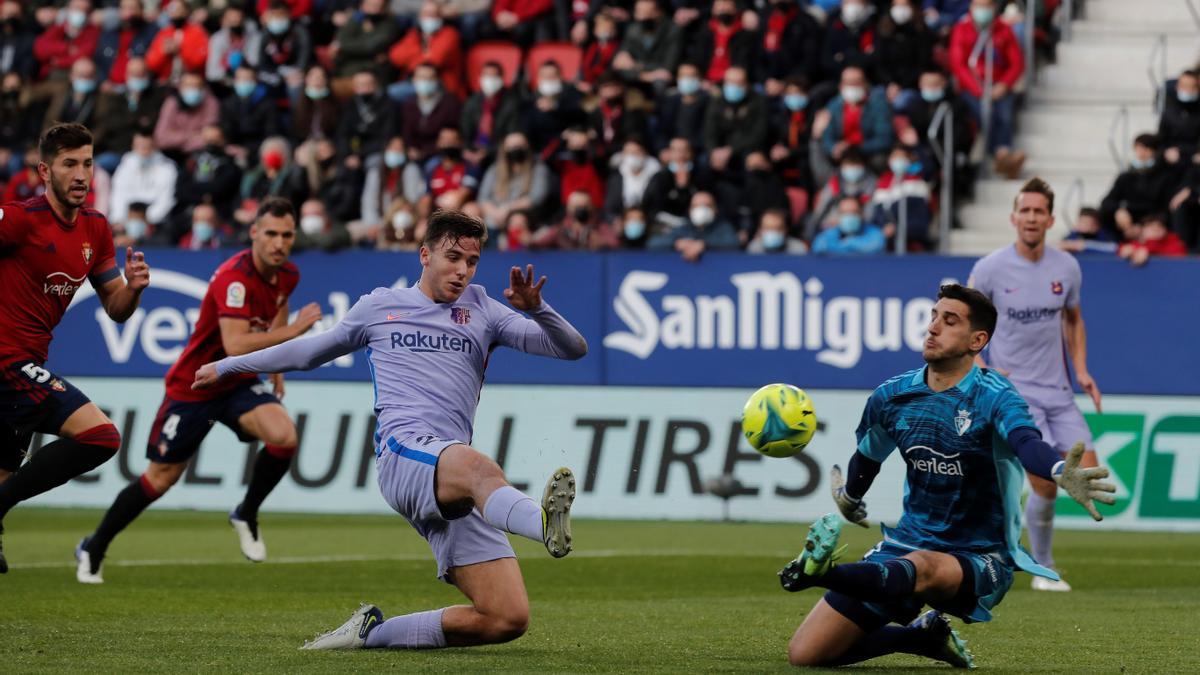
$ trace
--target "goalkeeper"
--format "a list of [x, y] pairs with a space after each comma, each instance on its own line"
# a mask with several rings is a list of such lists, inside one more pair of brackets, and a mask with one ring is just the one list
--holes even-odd
[[[1115, 486], [1106, 482], [1107, 468], [1079, 468], [1083, 445], [1076, 445], [1065, 460], [1042, 440], [1025, 402], [1005, 377], [972, 363], [993, 334], [997, 317], [992, 301], [976, 290], [949, 283], [940, 289], [922, 350], [926, 366], [885, 381], [869, 398], [857, 431], [858, 448], [850, 460], [845, 480], [836, 465], [831, 476], [835, 502], [846, 520], [867, 527], [864, 496], [887, 456], [897, 448], [906, 464], [907, 480], [903, 514], [895, 527], [882, 527], [884, 538], [858, 563], [835, 565], [841, 522], [836, 514], [825, 515], [812, 525], [802, 554], [779, 572], [783, 587], [791, 592], [817, 586], [829, 589], [797, 630], [788, 647], [792, 665], [838, 666], [897, 652], [917, 654], [965, 668], [974, 667], [973, 657], [946, 618], [947, 613], [970, 623], [991, 620], [991, 612], [1012, 585], [1015, 569], [1054, 579], [1057, 573], [1036, 563], [1018, 544], [1021, 530], [1019, 499], [1025, 470], [1055, 482], [1100, 521], [1093, 500], [1111, 505]], [[934, 609], [920, 615], [925, 604]]]

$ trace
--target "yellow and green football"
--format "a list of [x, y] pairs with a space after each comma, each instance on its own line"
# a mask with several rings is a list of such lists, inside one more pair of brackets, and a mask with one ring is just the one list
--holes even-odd
[[777, 383], [764, 386], [753, 393], [743, 408], [741, 423], [744, 435], [750, 446], [764, 455], [779, 458], [792, 456], [801, 451], [809, 444], [816, 430], [817, 422], [812, 401], [802, 389], [788, 384]]

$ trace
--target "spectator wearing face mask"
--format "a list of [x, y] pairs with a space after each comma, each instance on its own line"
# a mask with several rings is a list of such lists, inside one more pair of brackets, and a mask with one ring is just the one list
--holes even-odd
[[691, 42], [687, 60], [697, 64], [705, 80], [712, 83], [722, 83], [726, 71], [733, 66], [749, 70], [757, 53], [757, 32], [746, 28], [734, 0], [713, 0], [711, 19], [702, 24]]
[[11, 202], [23, 201], [37, 197], [45, 193], [45, 186], [38, 171], [38, 165], [40, 161], [40, 155], [38, 147], [34, 145], [24, 152], [24, 162], [20, 170], [11, 176], [3, 191], [2, 202], [6, 203]]
[[189, 229], [178, 242], [178, 248], [186, 250], [195, 250], [216, 249], [221, 247], [224, 242], [232, 242], [234, 235], [234, 231], [220, 220], [215, 209], [211, 205], [202, 204], [194, 207]]
[[587, 191], [579, 190], [570, 194], [566, 200], [564, 216], [558, 223], [541, 228], [534, 236], [533, 247], [542, 249], [563, 250], [601, 251], [617, 248], [619, 244], [618, 238], [607, 222], [602, 219]]
[[381, 226], [389, 206], [398, 198], [415, 208], [427, 192], [427, 179], [418, 163], [409, 161], [404, 140], [401, 136], [394, 136], [388, 141], [383, 154], [367, 161], [368, 168], [361, 202], [361, 220], [369, 226]]
[[1159, 122], [1158, 135], [1163, 147], [1163, 158], [1168, 164], [1177, 165], [1193, 162], [1193, 157], [1197, 152], [1200, 141], [1200, 74], [1195, 70], [1187, 70], [1182, 73], [1177, 80], [1174, 88], [1166, 93], [1167, 98]]
[[881, 230], [873, 225], [864, 222], [862, 204], [856, 197], [844, 196], [838, 200], [835, 220], [813, 239], [812, 248], [813, 254], [836, 256], [870, 255], [884, 252], [886, 240]]
[[840, 9], [836, 15], [831, 18], [826, 31], [821, 61], [823, 80], [835, 80], [846, 67], [853, 65], [872, 72], [876, 66], [876, 32], [873, 17], [874, 7], [865, 0], [843, 0]]
[[125, 247], [142, 245], [154, 239], [156, 227], [148, 219], [147, 213], [148, 205], [142, 202], [133, 202], [128, 205], [128, 210], [124, 222], [113, 226], [113, 247], [120, 249]]
[[930, 249], [933, 245], [931, 228], [932, 216], [931, 195], [929, 187], [921, 175], [921, 169], [914, 154], [908, 148], [898, 145], [892, 150], [888, 160], [888, 170], [880, 176], [866, 210], [870, 222], [880, 227], [894, 250], [898, 244], [896, 238], [903, 219], [905, 225], [906, 249], [912, 251], [922, 251]]
[[361, 70], [353, 76], [353, 95], [343, 105], [336, 137], [339, 155], [357, 154], [369, 159], [382, 151], [395, 125], [391, 101], [380, 91], [377, 77], [372, 70]]
[[[930, 128], [939, 108], [944, 104], [949, 105], [953, 116], [953, 154], [955, 165], [955, 194], [969, 195], [973, 184], [969, 167], [969, 154], [974, 141], [970, 110], [960, 96], [949, 87], [946, 75], [936, 68], [929, 68], [922, 73], [918, 81], [918, 95], [910, 97], [901, 113], [899, 139], [905, 146], [917, 148], [919, 158], [926, 170], [926, 179], [932, 179], [940, 188], [941, 166], [939, 156], [944, 147], [945, 136], [947, 131], [944, 125], [938, 127], [932, 141], [929, 137]], [[937, 144], [937, 152], [933, 147], [933, 143]]]
[[638, 207], [629, 207], [622, 213], [617, 224], [619, 232], [620, 248], [628, 250], [640, 250], [646, 247], [650, 228], [644, 211]]
[[320, 66], [313, 66], [306, 72], [303, 89], [299, 93], [294, 104], [291, 135], [292, 142], [301, 142], [309, 138], [335, 138], [338, 124], [339, 104], [332, 95], [328, 73]]
[[1130, 168], [1120, 174], [1101, 203], [1100, 209], [1104, 226], [1111, 234], [1124, 230], [1152, 213], [1167, 212], [1179, 180], [1176, 172], [1158, 160], [1159, 139], [1151, 134], [1140, 134], [1134, 141]]
[[741, 190], [721, 195], [721, 203], [736, 205], [728, 211], [738, 229], [739, 236], [744, 244], [753, 237], [764, 212], [771, 210], [778, 210], [786, 213], [790, 206], [787, 188], [780, 174], [772, 164], [764, 152], [754, 152], [747, 155], [745, 162], [745, 180]]
[[141, 0], [120, 0], [119, 6], [100, 35], [95, 54], [96, 67], [98, 80], [116, 85], [124, 85], [126, 81], [126, 67], [130, 58], [145, 56], [157, 33], [157, 27], [144, 19]]
[[594, 139], [592, 146], [593, 153], [601, 160], [606, 160], [621, 149], [626, 139], [632, 137], [641, 138], [645, 136], [647, 131], [647, 122], [645, 113], [636, 105], [631, 105], [627, 93], [625, 83], [614, 74], [606, 74], [597, 83], [597, 102], [589, 117], [589, 136]]
[[[222, 220], [229, 221], [233, 216], [234, 208], [237, 202], [242, 175], [242, 171], [226, 151], [225, 137], [219, 125], [211, 125], [202, 130], [203, 147], [189, 154], [182, 166], [176, 184], [176, 204], [174, 220], [177, 226], [180, 215], [189, 213], [193, 207], [201, 203], [213, 204]], [[181, 235], [184, 228], [180, 227], [176, 231]]]
[[273, 96], [282, 97], [286, 95], [286, 85], [289, 78], [300, 79], [310, 66], [313, 58], [312, 38], [306, 25], [291, 13], [294, 7], [278, 0], [271, 0], [264, 10], [260, 9], [261, 22], [266, 31], [261, 36], [257, 68], [259, 81], [271, 89]]
[[547, 61], [538, 68], [536, 80], [530, 82], [532, 89], [521, 113], [523, 128], [532, 147], [539, 149], [542, 157], [552, 156], [557, 150], [557, 143], [564, 130], [579, 123], [585, 116], [581, 108], [581, 98], [577, 89], [563, 81], [560, 65], [553, 61]]
[[70, 68], [69, 88], [53, 98], [48, 108], [43, 126], [47, 128], [58, 122], [74, 122], [93, 128], [98, 99], [96, 71], [94, 62], [89, 58], [84, 57], [75, 61]]
[[331, 252], [346, 248], [352, 243], [349, 232], [345, 226], [331, 219], [326, 210], [324, 202], [318, 199], [309, 199], [302, 203], [300, 208], [296, 246], [297, 250], [316, 249]]
[[43, 119], [41, 104], [35, 100], [22, 77], [16, 72], [0, 73], [0, 176], [7, 175], [9, 167], [14, 167], [18, 163], [16, 159], [27, 145], [39, 138]]
[[684, 36], [682, 31], [669, 17], [665, 17], [657, 0], [637, 0], [634, 4], [633, 21], [627, 29], [620, 49], [612, 63], [613, 69], [630, 84], [640, 83], [660, 94], [669, 85], [684, 53]]
[[891, 109], [883, 92], [871, 89], [870, 84], [862, 68], [850, 65], [841, 73], [839, 93], [827, 105], [821, 120], [814, 122], [814, 134], [820, 129], [821, 145], [825, 154], [837, 163], [848, 147], [857, 146], [870, 162], [883, 165], [887, 153], [894, 142], [894, 136]]
[[494, 156], [501, 140], [520, 127], [521, 100], [518, 93], [505, 85], [502, 68], [497, 61], [488, 61], [481, 68], [478, 84], [479, 88], [466, 102], [461, 117], [461, 129], [465, 144], [465, 156], [477, 165], [481, 166], [489, 162]]
[[441, 88], [460, 102], [466, 98], [467, 91], [463, 77], [463, 51], [458, 30], [444, 22], [440, 3], [429, 0], [423, 4], [417, 18], [417, 25], [408, 31], [388, 52], [391, 63], [402, 73], [412, 73], [422, 64], [431, 64], [435, 70], [435, 76], [439, 78]]
[[89, 0], [70, 0], [60, 14], [63, 20], [50, 26], [33, 41], [33, 55], [39, 64], [37, 80], [49, 79], [57, 81], [67, 81], [72, 65], [79, 59], [92, 57], [99, 42], [100, 28], [88, 21], [92, 6]]
[[1099, 210], [1089, 207], [1083, 207], [1080, 211], [1070, 232], [1059, 244], [1060, 249], [1070, 252], [1078, 257], [1089, 256], [1110, 256], [1116, 253], [1118, 249], [1118, 245], [1111, 233], [1103, 229], [1101, 225], [1101, 216]]
[[686, 220], [676, 226], [653, 236], [647, 243], [647, 250], [676, 250], [686, 262], [698, 262], [707, 251], [730, 251], [739, 249], [740, 242], [735, 226], [719, 216], [712, 193], [700, 191], [693, 195]]
[[424, 62], [414, 70], [411, 80], [415, 95], [400, 105], [400, 129], [411, 156], [425, 158], [436, 152], [438, 135], [443, 127], [459, 124], [461, 115], [461, 105], [458, 99], [443, 90], [435, 66]]
[[1184, 165], [1182, 182], [1169, 204], [1170, 223], [1174, 232], [1178, 234], [1188, 249], [1194, 252], [1200, 253], [1200, 164], [1194, 159]]
[[210, 36], [205, 69], [205, 76], [211, 86], [226, 87], [231, 84], [237, 69], [244, 66], [257, 67], [261, 49], [261, 33], [257, 24], [247, 19], [243, 10], [236, 6], [226, 7], [222, 14], [220, 28]]
[[258, 165], [246, 172], [242, 179], [241, 192], [242, 203], [235, 213], [235, 220], [240, 224], [248, 227], [254, 220], [258, 205], [264, 199], [269, 196], [278, 196], [286, 198], [294, 204], [303, 202], [308, 196], [309, 190], [304, 168], [293, 162], [293, 155], [291, 147], [287, 140], [280, 136], [265, 139], [259, 148]]
[[876, 181], [875, 177], [868, 167], [864, 156], [856, 148], [850, 147], [844, 154], [837, 171], [832, 175], [818, 194], [805, 231], [807, 239], [811, 240], [819, 230], [827, 228], [836, 221], [839, 201], [844, 197], [851, 197], [857, 199], [864, 209], [875, 191]]
[[202, 147], [204, 143], [202, 131], [204, 127], [220, 123], [220, 105], [215, 96], [210, 93], [202, 76], [198, 73], [187, 73], [181, 78], [179, 86], [172, 96], [168, 97], [163, 104], [154, 131], [155, 145], [170, 157], [179, 158]]
[[129, 59], [125, 66], [126, 78], [125, 86], [101, 93], [97, 101], [94, 132], [96, 140], [96, 163], [114, 172], [121, 155], [131, 149], [133, 135], [136, 129], [153, 129], [157, 122], [166, 94], [163, 88], [153, 82], [149, 76], [144, 59], [134, 56]]
[[692, 148], [686, 138], [676, 138], [671, 140], [665, 155], [666, 166], [653, 177], [643, 196], [643, 206], [651, 229], [657, 232], [660, 225], [670, 229], [685, 223], [692, 199], [698, 191], [709, 190], [714, 183], [710, 172], [705, 168], [695, 164]]
[[[395, 45], [400, 37], [399, 26], [388, 12], [386, 0], [362, 0], [358, 5], [358, 10], [341, 25], [331, 46], [334, 57], [334, 75], [336, 79], [333, 88], [339, 95], [349, 95], [352, 87], [351, 79], [355, 73], [370, 69], [381, 75], [379, 57]], [[402, 77], [406, 79], [416, 61], [400, 69]]]
[[160, 82], [169, 83], [179, 82], [184, 73], [204, 73], [207, 61], [208, 49], [208, 35], [202, 24], [190, 21], [189, 17], [191, 12], [186, 3], [181, 0], [172, 0], [165, 10], [169, 23], [159, 30], [146, 54], [148, 68]]
[[679, 65], [675, 88], [666, 91], [658, 100], [657, 119], [653, 149], [656, 153], [663, 153], [671, 139], [680, 137], [686, 138], [693, 147], [703, 147], [706, 113], [710, 100], [710, 95], [703, 85], [698, 65], [690, 62], [686, 62]]
[[508, 213], [504, 221], [501, 232], [502, 236], [498, 237], [498, 249], [506, 251], [523, 251], [531, 249], [534, 243], [533, 221], [530, 213], [524, 210], [515, 210]]
[[500, 156], [484, 174], [478, 195], [478, 202], [484, 216], [484, 221], [490, 229], [497, 229], [504, 223], [508, 213], [514, 210], [526, 210], [536, 213], [545, 206], [547, 198], [552, 195], [552, 177], [546, 165], [531, 152], [529, 140], [523, 133], [512, 133], [504, 139]]
[[821, 70], [821, 46], [824, 35], [824, 29], [813, 16], [793, 0], [770, 0], [761, 11], [758, 33], [760, 41], [756, 71], [760, 71], [765, 79], [764, 85], [766, 94], [771, 97], [781, 96], [787, 80], [801, 77], [806, 83], [819, 81]]
[[752, 89], [745, 68], [731, 67], [726, 70], [720, 96], [711, 101], [706, 112], [705, 129], [705, 148], [708, 154], [708, 164], [714, 172], [723, 172], [732, 167], [740, 167], [749, 153], [764, 150], [767, 142], [768, 114], [766, 100]]
[[926, 24], [939, 35], [943, 37], [948, 36], [953, 26], [958, 23], [969, 11], [971, 0], [923, 0], [922, 5], [923, 9], [922, 13]]
[[443, 128], [439, 134], [436, 153], [426, 161], [424, 172], [428, 180], [428, 194], [422, 201], [419, 211], [423, 218], [436, 209], [458, 211], [474, 198], [475, 192], [479, 185], [479, 167], [465, 158], [461, 133], [456, 127], [448, 126]]
[[141, 202], [147, 204], [147, 215], [151, 223], [160, 223], [165, 221], [173, 206], [177, 177], [176, 165], [156, 148], [152, 137], [144, 132], [134, 135], [132, 150], [125, 154], [113, 175], [110, 205], [107, 217], [114, 222], [124, 222], [130, 202]]
[[927, 28], [920, 16], [919, 0], [892, 0], [888, 13], [880, 18], [877, 27], [877, 69], [879, 82], [887, 88], [888, 99], [896, 109], [902, 109], [911, 95], [917, 90], [920, 74], [932, 66], [934, 37]]
[[559, 181], [556, 205], [565, 206], [570, 195], [577, 191], [587, 192], [592, 204], [603, 204], [605, 197], [605, 183], [601, 177], [599, 167], [603, 164], [603, 159], [595, 155], [593, 142], [587, 130], [583, 126], [566, 129], [563, 135], [561, 149], [551, 160], [549, 165], [559, 177]]
[[607, 11], [602, 10], [594, 16], [591, 38], [580, 41], [585, 43], [582, 64], [581, 81], [579, 85], [581, 90], [586, 86], [590, 92], [602, 75], [610, 72], [612, 62], [620, 46], [617, 20]]
[[243, 162], [256, 154], [258, 145], [264, 138], [282, 133], [278, 128], [279, 116], [275, 100], [270, 97], [267, 88], [257, 81], [256, 71], [246, 64], [236, 70], [231, 94], [221, 103], [221, 124], [228, 147], [226, 152]]
[[769, 128], [771, 132], [769, 154], [770, 160], [786, 184], [789, 198], [795, 205], [792, 209], [797, 215], [806, 211], [813, 192], [813, 178], [810, 161], [810, 145], [813, 120], [807, 83], [801, 76], [786, 80], [782, 94], [773, 104]]
[[629, 138], [625, 143], [620, 153], [613, 158], [616, 167], [610, 171], [607, 184], [604, 211], [608, 218], [617, 218], [629, 208], [640, 207], [647, 189], [652, 179], [662, 168], [660, 163], [650, 155], [642, 142], [636, 138]]
[[791, 236], [787, 224], [787, 213], [780, 209], [768, 209], [762, 213], [755, 236], [747, 245], [746, 252], [752, 254], [789, 254], [796, 255], [808, 253], [809, 246], [801, 239]]
[[35, 36], [32, 24], [24, 19], [22, 4], [16, 0], [4, 0], [0, 5], [0, 65], [0, 69], [5, 75], [12, 74], [23, 80], [28, 80], [41, 71], [40, 65], [34, 55]]

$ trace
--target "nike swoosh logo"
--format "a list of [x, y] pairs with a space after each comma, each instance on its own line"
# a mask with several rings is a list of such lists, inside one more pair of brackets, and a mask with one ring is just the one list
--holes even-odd
[[387, 313], [387, 321], [395, 321], [402, 318], [407, 315], [404, 313], [395, 314]]
[[1004, 291], [1007, 294], [1013, 293], [1019, 290], [1019, 288], [1005, 288]]

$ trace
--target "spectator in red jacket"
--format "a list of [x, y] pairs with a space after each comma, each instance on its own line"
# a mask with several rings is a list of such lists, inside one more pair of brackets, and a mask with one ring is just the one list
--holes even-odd
[[1144, 218], [1141, 223], [1140, 236], [1137, 240], [1122, 244], [1118, 250], [1118, 255], [1123, 258], [1128, 259], [1133, 265], [1138, 266], [1145, 264], [1151, 257], [1179, 257], [1186, 256], [1188, 252], [1185, 244], [1176, 234], [1168, 229], [1165, 216], [1161, 214], [1153, 214]]
[[[313, 0], [279, 0], [288, 7], [290, 19], [299, 20], [309, 16], [312, 10]], [[260, 17], [266, 13], [273, 0], [258, 0], [256, 4], [256, 12]]]
[[166, 7], [170, 23], [157, 34], [146, 55], [147, 66], [160, 82], [178, 82], [183, 73], [188, 72], [203, 73], [207, 62], [208, 46], [208, 35], [201, 23], [190, 21], [188, 6], [180, 0], [174, 0]]
[[33, 46], [34, 55], [39, 64], [39, 79], [50, 78], [65, 81], [74, 62], [83, 57], [91, 58], [96, 49], [101, 32], [98, 26], [91, 24], [88, 20], [91, 10], [91, 0], [70, 0], [65, 10], [61, 14], [62, 20], [49, 28], [36, 39]]
[[[1017, 178], [1026, 154], [1012, 149], [1014, 104], [1013, 88], [1023, 74], [1024, 64], [1021, 46], [1011, 28], [1004, 22], [997, 20], [994, 0], [972, 0], [969, 13], [955, 25], [950, 38], [949, 65], [959, 90], [977, 118], [981, 118], [981, 102], [983, 95], [991, 99], [990, 133], [987, 139], [987, 151], [993, 155], [997, 172], [1011, 179]], [[991, 92], [983, 92], [987, 68], [985, 55], [981, 54], [972, 68], [971, 55], [982, 31], [991, 31], [994, 53]]]
[[537, 42], [555, 40], [554, 0], [495, 0], [491, 12], [492, 24], [489, 37], [493, 39], [505, 39], [513, 41], [526, 48]]
[[613, 60], [620, 46], [619, 33], [616, 19], [606, 11], [602, 11], [594, 17], [591, 39], [584, 51], [581, 70], [581, 80], [576, 86], [585, 93], [591, 93], [592, 88], [603, 74], [609, 72]]
[[439, 2], [429, 0], [422, 5], [416, 24], [390, 50], [388, 54], [391, 62], [400, 72], [401, 79], [407, 77], [419, 64], [427, 63], [435, 67], [443, 89], [461, 102], [468, 96], [463, 73], [463, 51], [458, 29], [444, 23]]

